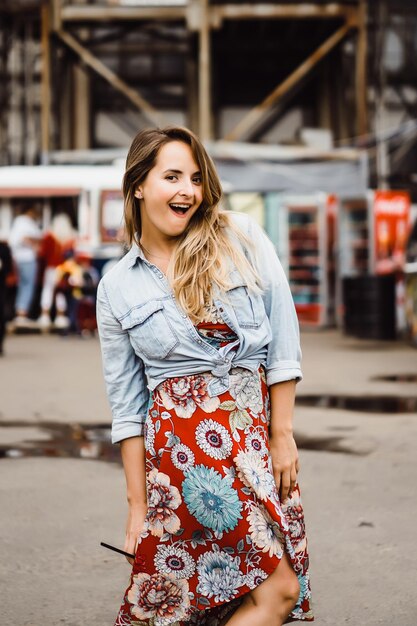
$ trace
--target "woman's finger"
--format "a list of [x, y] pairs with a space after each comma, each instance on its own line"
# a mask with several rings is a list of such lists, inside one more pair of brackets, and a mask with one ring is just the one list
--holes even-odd
[[297, 471], [295, 466], [294, 466], [291, 471], [290, 478], [291, 482], [290, 484], [290, 488], [289, 495], [291, 495], [294, 490], [297, 483]]
[[[137, 539], [134, 537], [130, 536], [126, 536], [124, 548], [124, 551], [129, 553], [132, 554], [136, 554], [137, 543]], [[127, 556], [125, 557], [129, 564], [133, 566], [134, 560], [133, 558]]]
[[274, 469], [273, 473], [276, 487], [278, 493], [280, 492], [281, 480], [281, 472], [277, 470]]
[[291, 480], [290, 475], [290, 471], [288, 470], [284, 470], [286, 471], [282, 472], [281, 479], [281, 501], [284, 502], [288, 496], [288, 495], [290, 488]]

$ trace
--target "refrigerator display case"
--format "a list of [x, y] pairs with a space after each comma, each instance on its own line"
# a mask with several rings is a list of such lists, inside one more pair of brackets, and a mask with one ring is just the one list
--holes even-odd
[[338, 209], [339, 217], [338, 223], [339, 273], [341, 277], [351, 277], [372, 274], [382, 275], [404, 270], [405, 250], [409, 230], [410, 196], [405, 192], [399, 191], [384, 190], [380, 191], [370, 191], [366, 197], [340, 200]]
[[299, 196], [291, 195], [267, 194], [265, 224], [268, 233], [275, 245], [288, 278], [300, 324], [304, 326], [327, 326], [333, 321], [335, 287], [334, 234], [336, 215], [336, 201], [334, 196], [318, 193]]

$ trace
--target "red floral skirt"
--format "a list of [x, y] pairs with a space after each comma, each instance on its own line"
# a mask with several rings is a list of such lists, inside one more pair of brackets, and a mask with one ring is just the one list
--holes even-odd
[[276, 569], [285, 551], [288, 555], [300, 582], [300, 596], [290, 618], [301, 620], [313, 620], [310, 602], [309, 564], [303, 512], [298, 484], [285, 505], [281, 504], [273, 477], [268, 438], [269, 396], [263, 368], [255, 373], [235, 367], [229, 374], [229, 391], [210, 398], [208, 387], [213, 378], [212, 374], [200, 374], [166, 380], [154, 390], [145, 426], [145, 433], [148, 512], [140, 538], [130, 580], [115, 626], [167, 626], [200, 625], [215, 626], [239, 605], [244, 595], [259, 585]]

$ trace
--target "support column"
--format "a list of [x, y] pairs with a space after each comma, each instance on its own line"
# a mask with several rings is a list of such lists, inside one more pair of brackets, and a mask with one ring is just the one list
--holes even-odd
[[89, 149], [91, 146], [90, 136], [91, 130], [91, 101], [90, 78], [86, 68], [76, 63], [73, 69], [73, 84], [74, 88], [73, 93], [73, 149]]
[[49, 4], [43, 3], [41, 9], [41, 51], [42, 55], [41, 96], [41, 164], [48, 164], [50, 145], [50, 122], [51, 100], [50, 69], [50, 27]]
[[330, 73], [330, 67], [331, 59], [328, 59], [323, 62], [320, 71], [318, 83], [318, 94], [317, 98], [318, 108], [318, 127], [332, 131], [334, 137], [334, 130], [333, 117], [332, 104], [334, 101], [332, 97], [332, 87]]
[[192, 131], [198, 133], [199, 131], [199, 121], [198, 98], [199, 94], [198, 89], [198, 68], [196, 60], [193, 55], [191, 50], [187, 52], [188, 56], [186, 62], [186, 71], [187, 115], [187, 125]]
[[367, 90], [367, 51], [368, 47], [367, 36], [367, 0], [360, 0], [360, 4], [358, 10], [358, 26], [357, 43], [356, 66], [356, 102], [357, 124], [356, 130], [359, 136], [364, 135], [368, 132]]
[[211, 100], [211, 56], [210, 33], [209, 8], [208, 0], [200, 0], [199, 46], [199, 98], [198, 102], [199, 120], [199, 135], [202, 140], [207, 140], [212, 138], [212, 121], [211, 117], [212, 113]]
[[378, 76], [376, 91], [375, 130], [377, 137], [376, 168], [377, 172], [377, 183], [379, 189], [387, 189], [389, 177], [390, 169], [388, 150], [387, 142], [383, 140], [383, 135], [387, 128], [385, 98], [386, 84], [387, 80], [385, 66], [382, 60], [386, 36], [386, 29], [388, 21], [388, 8], [386, 0], [380, 0], [377, 10], [377, 32], [378, 36], [376, 50], [377, 48], [377, 58], [379, 59]]

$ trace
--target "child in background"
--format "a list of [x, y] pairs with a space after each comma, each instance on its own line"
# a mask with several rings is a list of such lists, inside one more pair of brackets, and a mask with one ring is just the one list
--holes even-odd
[[96, 269], [91, 265], [91, 257], [85, 252], [79, 251], [71, 254], [57, 269], [57, 297], [62, 297], [61, 307], [65, 305], [65, 309], [69, 319], [69, 327], [72, 331], [81, 333], [86, 330], [92, 332], [96, 329], [95, 308], [96, 287], [99, 281], [99, 275]]

